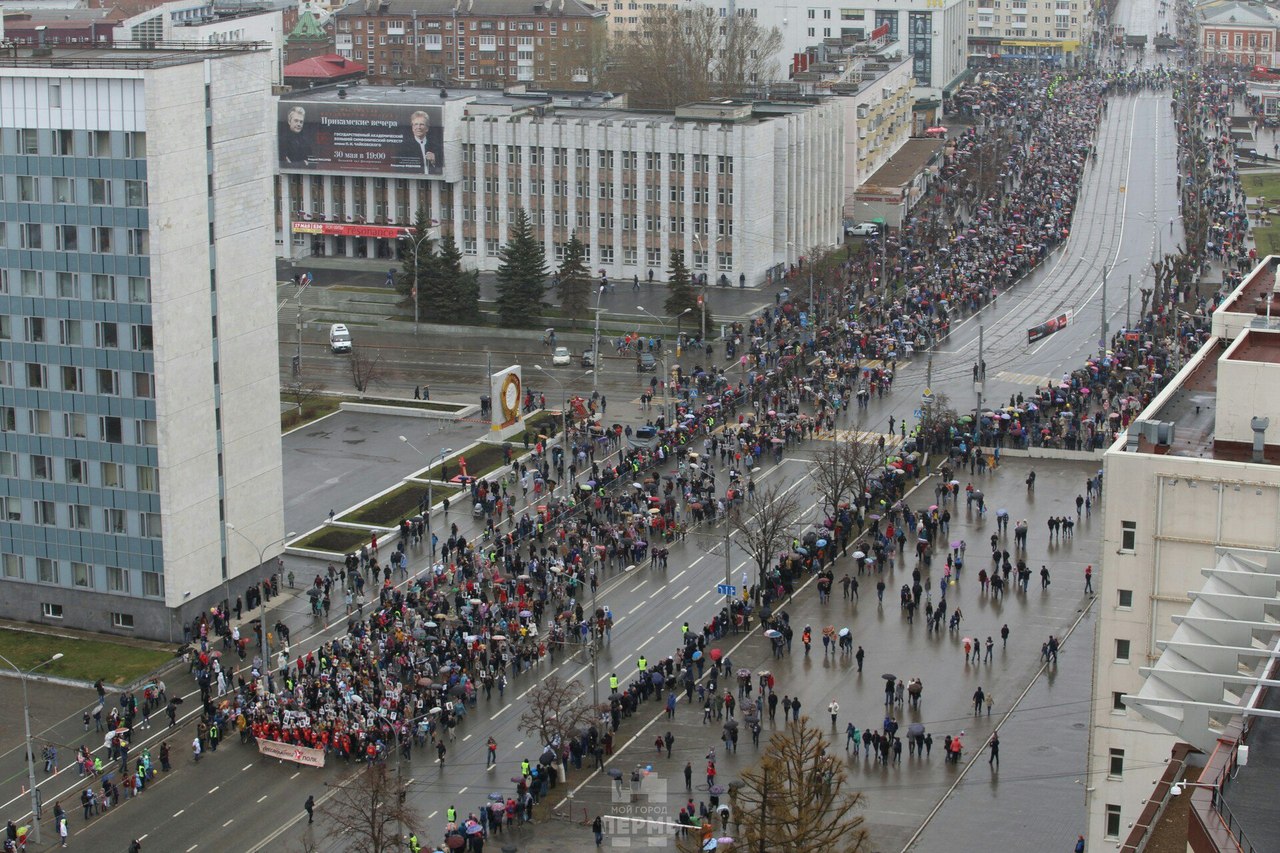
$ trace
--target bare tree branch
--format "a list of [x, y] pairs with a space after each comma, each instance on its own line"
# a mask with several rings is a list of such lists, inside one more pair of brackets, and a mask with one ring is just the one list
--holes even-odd
[[732, 527], [741, 544], [750, 551], [757, 565], [757, 586], [764, 577], [775, 555], [786, 547], [794, 529], [799, 522], [800, 504], [795, 492], [789, 492], [780, 484], [775, 482], [765, 487], [758, 487], [745, 497], [742, 508], [730, 516]]
[[377, 350], [366, 351], [357, 346], [353, 348], [349, 363], [353, 383], [357, 391], [364, 393], [372, 386], [382, 384], [384, 380], [385, 367], [381, 353]]
[[520, 730], [530, 737], [539, 739], [541, 745], [563, 743], [577, 736], [579, 731], [595, 722], [596, 712], [583, 700], [584, 688], [578, 680], [563, 682], [556, 676], [550, 676], [529, 692], [528, 699], [528, 708], [519, 719]]
[[305, 382], [301, 380], [296, 380], [282, 385], [282, 392], [283, 396], [293, 402], [297, 410], [301, 412], [305, 404], [326, 391], [325, 384], [319, 383]]
[[401, 849], [400, 830], [402, 825], [406, 833], [421, 825], [421, 818], [407, 803], [407, 788], [401, 776], [388, 770], [382, 763], [370, 766], [339, 786], [337, 794], [319, 809], [321, 815], [343, 839], [343, 849], [352, 853], [390, 853]]

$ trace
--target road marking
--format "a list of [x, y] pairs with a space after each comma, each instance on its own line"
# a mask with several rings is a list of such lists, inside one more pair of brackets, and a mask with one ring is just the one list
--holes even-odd
[[700, 597], [695, 600], [695, 603], [699, 603], [704, 600], [707, 596], [711, 594], [712, 590], [709, 589], [703, 593]]
[[676, 574], [669, 579], [673, 582], [679, 579], [683, 575], [688, 571], [685, 569]]
[[468, 734], [463, 738], [463, 742], [464, 742], [470, 739], [473, 735], [474, 734]]
[[427, 816], [427, 820], [431, 820], [434, 819], [439, 812], [437, 809]]
[[248, 764], [243, 767], [241, 772], [246, 771], [252, 768], [254, 764]]
[[651, 635], [648, 639], [641, 644], [641, 647], [643, 647], [654, 641], [657, 635]]
[[207, 794], [212, 794], [216, 792], [216, 791], [220, 789], [220, 786], [215, 786], [207, 792], [209, 793]]
[[621, 622], [628, 617], [624, 615], [614, 620], [614, 628], [621, 624]]
[[185, 809], [180, 809], [180, 810], [173, 814], [172, 817], [175, 818], [179, 817], [179, 816], [185, 812]]
[[300, 771], [296, 771], [290, 778], [291, 781], [293, 779], [300, 775]]
[[195, 850], [199, 846], [198, 843], [197, 844], [193, 844], [191, 847], [187, 848], [186, 853], [190, 853]]
[[225, 822], [222, 826], [224, 828], [228, 826], [232, 823], [234, 822], [234, 818], [232, 818]]
[[464, 786], [458, 791], [459, 795], [465, 794], [468, 789], [469, 786]]
[[660, 588], [649, 595], [647, 600], [650, 600], [660, 594], [666, 591]]
[[689, 585], [686, 585], [678, 592], [672, 597], [677, 599], [681, 596], [686, 592], [687, 592], [690, 587]]
[[682, 611], [678, 614], [676, 618], [678, 619], [682, 617], [686, 614], [692, 609], [693, 605], [689, 605]]
[[673, 620], [666, 623], [659, 629], [659, 633], [663, 632], [673, 624]]
[[512, 707], [512, 702], [505, 705], [490, 717], [491, 721], [495, 720], [499, 716], [508, 709]]
[[269, 797], [267, 796], [269, 795], [264, 795], [255, 802], [260, 803], [262, 802]]
[[138, 838], [138, 841], [145, 841], [149, 834], [144, 834]]
[[525, 741], [522, 740], [513, 747], [513, 750], [519, 749], [520, 747], [524, 745]]

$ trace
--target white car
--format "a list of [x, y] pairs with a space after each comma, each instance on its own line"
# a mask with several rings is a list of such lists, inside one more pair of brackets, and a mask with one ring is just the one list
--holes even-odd
[[352, 339], [348, 329], [343, 323], [336, 323], [331, 326], [330, 333], [330, 345], [332, 353], [348, 353], [352, 351]]
[[862, 222], [846, 228], [845, 231], [846, 236], [857, 237], [874, 237], [879, 235], [880, 227], [877, 223], [871, 222]]
[[569, 365], [571, 362], [571, 354], [568, 347], [561, 346], [555, 349], [552, 358], [553, 365]]

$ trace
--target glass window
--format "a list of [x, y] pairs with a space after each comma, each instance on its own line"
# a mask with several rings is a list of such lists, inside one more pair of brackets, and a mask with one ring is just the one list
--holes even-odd
[[56, 504], [52, 501], [34, 500], [35, 517], [34, 520], [37, 525], [56, 526], [57, 522]]
[[153, 420], [139, 420], [135, 422], [136, 426], [136, 444], [147, 446], [154, 446], [158, 444], [157, 422]]
[[136, 180], [127, 180], [125, 183], [125, 200], [126, 206], [133, 207], [145, 207], [147, 204], [147, 186], [144, 181]]
[[141, 324], [133, 327], [133, 348], [138, 351], [151, 351], [153, 348], [153, 330], [151, 325], [147, 324]]
[[75, 392], [84, 391], [82, 368], [65, 365], [61, 367], [62, 381], [62, 387], [64, 391]]
[[1121, 691], [1113, 691], [1113, 711], [1120, 712], [1126, 711], [1127, 707], [1123, 699], [1124, 693]]
[[45, 319], [42, 317], [33, 317], [25, 318], [26, 333], [27, 341], [34, 343], [41, 343], [45, 342]]
[[47, 368], [45, 365], [36, 363], [26, 363], [26, 373], [27, 387], [33, 389], [41, 389], [47, 387]]
[[25, 175], [21, 175], [17, 177], [18, 195], [18, 200], [22, 202], [34, 202], [38, 201], [38, 190], [37, 179], [33, 176]]
[[39, 454], [34, 454], [30, 456], [31, 473], [32, 479], [41, 480], [52, 480], [52, 464], [51, 457]]
[[149, 279], [144, 277], [129, 277], [128, 281], [129, 291], [129, 301], [135, 303], [146, 303], [151, 301], [151, 284]]
[[0, 564], [3, 568], [3, 576], [7, 578], [16, 579], [22, 579], [23, 575], [23, 562], [22, 557], [14, 554], [3, 554], [0, 558]]
[[116, 323], [112, 322], [102, 322], [95, 325], [95, 343], [100, 348], [116, 348], [119, 346], [118, 339], [118, 327]]
[[92, 530], [91, 511], [91, 506], [80, 504], [73, 504], [69, 506], [70, 516], [70, 526], [72, 529], [85, 530]]
[[98, 393], [105, 395], [118, 395], [119, 391], [118, 372], [113, 370], [100, 368], [96, 372]]
[[33, 434], [42, 435], [52, 435], [51, 422], [51, 414], [48, 410], [34, 409], [29, 411], [29, 420], [30, 430]]
[[162, 538], [162, 526], [161, 515], [158, 513], [144, 513], [141, 513], [141, 536], [148, 538]]
[[17, 458], [15, 453], [8, 451], [0, 451], [0, 476], [16, 476], [17, 465], [16, 460]]
[[61, 204], [76, 204], [76, 199], [75, 189], [76, 185], [74, 179], [66, 177], [55, 177], [53, 180], [53, 193], [55, 202]]
[[129, 581], [129, 571], [120, 567], [108, 566], [107, 571], [108, 589], [113, 592], [129, 592], [130, 588]]
[[123, 470], [120, 464], [112, 462], [101, 462], [100, 467], [102, 483], [101, 485], [106, 488], [121, 488], [123, 481]]
[[64, 427], [66, 436], [72, 438], [87, 438], [87, 418], [85, 414], [81, 413], [64, 413]]
[[21, 499], [14, 497], [0, 496], [0, 519], [12, 522], [19, 522], [22, 520], [21, 503]]
[[135, 397], [144, 398], [154, 398], [155, 394], [154, 381], [153, 375], [149, 373], [133, 372], [133, 379], [134, 388], [133, 392]]
[[57, 296], [60, 298], [67, 298], [72, 299], [79, 298], [77, 279], [75, 274], [67, 272], [59, 272], [56, 274], [57, 286]]
[[113, 277], [108, 275], [95, 274], [92, 279], [93, 285], [93, 299], [100, 301], [115, 301], [115, 282]]
[[134, 618], [132, 614], [115, 612], [111, 613], [112, 624], [113, 628], [130, 630], [134, 629]]
[[93, 584], [92, 568], [89, 564], [80, 562], [71, 562], [72, 580], [74, 586], [82, 588], [92, 588]]
[[1136, 548], [1136, 521], [1122, 521], [1121, 541], [1120, 550], [1123, 552], [1134, 552]]
[[81, 320], [63, 319], [59, 321], [59, 342], [64, 345], [79, 346], [83, 344]]
[[65, 459], [66, 479], [68, 483], [75, 484], [87, 484], [88, 471], [86, 462], [79, 459], [69, 458]]
[[1126, 639], [1117, 639], [1115, 642], [1115, 660], [1118, 662], [1128, 662], [1130, 658], [1130, 640]]
[[1117, 590], [1118, 596], [1117, 606], [1121, 608], [1131, 608], [1133, 603], [1133, 590], [1125, 589]]
[[1119, 838], [1121, 830], [1121, 806], [1113, 804], [1107, 804], [1105, 808], [1105, 836], [1108, 838]]
[[90, 203], [93, 205], [111, 205], [111, 185], [109, 179], [97, 178], [89, 178], [89, 189]]
[[58, 604], [45, 602], [41, 604], [42, 610], [42, 614], [45, 618], [56, 619], [63, 619], [63, 608], [61, 604]]
[[100, 432], [101, 440], [111, 443], [123, 443], [122, 430], [122, 421], [120, 417], [114, 416], [102, 416], [100, 419]]

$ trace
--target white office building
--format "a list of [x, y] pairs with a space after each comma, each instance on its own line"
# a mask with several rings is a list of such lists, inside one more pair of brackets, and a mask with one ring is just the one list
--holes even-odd
[[[1222, 567], [1224, 556], [1268, 564], [1280, 549], [1280, 395], [1280, 333], [1265, 307], [1276, 285], [1275, 256], [1262, 262], [1213, 316], [1213, 336], [1105, 454], [1103, 560], [1096, 584], [1099, 603], [1091, 730], [1087, 784], [1088, 850], [1113, 848], [1139, 816], [1177, 741], [1166, 717], [1180, 678], [1248, 676], [1233, 663], [1216, 673], [1186, 663], [1208, 655], [1219, 658], [1249, 651], [1224, 642], [1217, 631], [1184, 633], [1175, 641], [1175, 633], [1193, 603], [1192, 594], [1206, 587], [1206, 571]], [[1162, 663], [1161, 686], [1151, 690], [1144, 670], [1172, 652], [1175, 660]], [[1188, 701], [1186, 714], [1208, 726], [1216, 710]], [[1125, 699], [1141, 694], [1154, 697], [1142, 714]], [[1178, 654], [1178, 643], [1192, 643], [1186, 656]], [[1183, 700], [1201, 692], [1188, 686]]]
[[[282, 126], [290, 113], [303, 123], [291, 156], [288, 130], [283, 130], [278, 191], [282, 204], [280, 244], [290, 256], [325, 255], [391, 259], [396, 238], [422, 208], [456, 239], [470, 267], [493, 271], [517, 208], [528, 211], [551, 264], [560, 260], [572, 232], [588, 246], [591, 267], [620, 278], [663, 276], [677, 249], [694, 272], [757, 285], [815, 247], [841, 241], [846, 114], [840, 98], [816, 97], [759, 102], [727, 100], [687, 105], [672, 112], [627, 110], [611, 97], [499, 94], [430, 88], [355, 86], [289, 94], [280, 103]], [[412, 115], [426, 116], [431, 163], [426, 169], [408, 134]]]
[[270, 168], [275, 136], [270, 107], [270, 53], [259, 48], [182, 49], [95, 48], [17, 51], [0, 56], [0, 582], [0, 615], [7, 618], [171, 640], [182, 638], [182, 624], [215, 601], [258, 563], [258, 549], [282, 538], [283, 511]]

